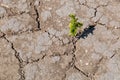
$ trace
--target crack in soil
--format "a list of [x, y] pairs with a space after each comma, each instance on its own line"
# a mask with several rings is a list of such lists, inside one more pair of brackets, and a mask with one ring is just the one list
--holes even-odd
[[74, 53], [75, 53], [76, 49], [76, 44], [79, 39], [77, 37], [76, 41], [75, 38], [72, 38], [72, 41], [70, 42], [72, 42], [74, 47], [72, 51], [74, 52], [72, 52], [73, 56], [72, 60], [69, 65], [70, 69], [72, 67], [77, 70], [81, 73], [87, 77], [89, 77], [89, 75], [88, 75], [83, 71], [76, 67], [75, 63], [76, 57]]
[[80, 72], [87, 77], [89, 77], [88, 73], [87, 75], [86, 73], [75, 66], [73, 67]]
[[[109, 58], [111, 59], [117, 55], [118, 54], [117, 50], [112, 51], [115, 53]], [[120, 50], [120, 48], [117, 49]]]
[[36, 19], [38, 29], [41, 30], [40, 25], [39, 17], [39, 13], [36, 6], [34, 6], [34, 9], [37, 16]]
[[15, 56], [17, 59], [19, 63], [19, 68], [18, 72], [20, 76], [20, 79], [18, 80], [25, 80], [25, 75], [23, 69], [24, 66], [23, 61], [19, 55], [19, 51], [18, 53], [17, 51], [14, 47], [13, 43], [9, 41], [6, 37], [6, 34], [2, 32], [3, 33], [3, 37], [1, 38], [4, 38], [9, 44], [10, 42], [11, 48], [15, 53]]
[[66, 72], [64, 76], [62, 79], [62, 80], [66, 80]]
[[[49, 33], [46, 29], [45, 31], [47, 34], [48, 32], [49, 38], [53, 39], [52, 38], [54, 37], [58, 39], [58, 40], [62, 42], [62, 45], [66, 45], [65, 44], [62, 39], [61, 39], [57, 36], [54, 34], [54, 35]], [[51, 34], [52, 37], [50, 37]]]
[[87, 77], [89, 77], [89, 75], [88, 75], [84, 72], [78, 68], [76, 67], [75, 63], [76, 57], [74, 53], [75, 53], [76, 49], [76, 44], [79, 39], [77, 37], [77, 39], [73, 37], [72, 36], [72, 41], [69, 43], [73, 43], [74, 49], [73, 47], [72, 54], [73, 54], [72, 61], [70, 62], [68, 66], [68, 70], [72, 67], [77, 70], [81, 73]]

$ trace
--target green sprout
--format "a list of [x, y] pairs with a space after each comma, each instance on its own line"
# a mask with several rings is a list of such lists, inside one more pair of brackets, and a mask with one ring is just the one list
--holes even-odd
[[75, 14], [69, 14], [69, 16], [71, 19], [69, 25], [70, 30], [69, 33], [70, 36], [76, 36], [77, 32], [78, 32], [78, 28], [80, 28], [84, 25], [76, 20], [78, 20], [78, 18], [76, 18]]

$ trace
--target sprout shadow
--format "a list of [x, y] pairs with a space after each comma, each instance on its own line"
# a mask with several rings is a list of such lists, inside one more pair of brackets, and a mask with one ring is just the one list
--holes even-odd
[[90, 25], [89, 27], [84, 29], [84, 31], [77, 34], [76, 37], [77, 38], [79, 39], [82, 38], [84, 39], [88, 37], [89, 34], [93, 34], [93, 32], [95, 29], [95, 25]]

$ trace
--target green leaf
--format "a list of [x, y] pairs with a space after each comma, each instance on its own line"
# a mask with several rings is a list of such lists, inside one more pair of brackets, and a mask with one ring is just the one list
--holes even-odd
[[76, 35], [78, 31], [78, 28], [80, 28], [84, 25], [82, 23], [78, 22], [77, 23], [78, 18], [76, 18], [75, 14], [69, 14], [69, 16], [71, 19], [69, 24], [70, 32], [69, 30], [69, 35], [73, 36], [77, 36]]

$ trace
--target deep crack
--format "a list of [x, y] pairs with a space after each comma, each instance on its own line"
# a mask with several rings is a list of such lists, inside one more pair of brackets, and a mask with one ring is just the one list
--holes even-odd
[[34, 6], [34, 10], [35, 10], [37, 16], [36, 17], [37, 26], [39, 30], [41, 30], [40, 25], [39, 17], [39, 13], [36, 6]]
[[15, 56], [19, 62], [19, 68], [18, 73], [19, 71], [20, 79], [18, 80], [25, 80], [25, 75], [23, 69], [24, 64], [23, 66], [23, 60], [20, 58], [19, 53], [18, 51], [17, 53], [17, 51], [14, 47], [13, 43], [6, 38], [6, 34], [2, 32], [3, 34], [3, 38], [9, 43], [10, 43], [12, 50], [15, 51]]
[[72, 51], [74, 52], [72, 52], [73, 56], [71, 63], [70, 61], [69, 67], [73, 67], [74, 68], [80, 72], [87, 77], [88, 77], [90, 76], [78, 68], [76, 67], [75, 63], [76, 57], [74, 53], [75, 53], [76, 49], [76, 44], [79, 39], [77, 37], [77, 39], [73, 37], [71, 42], [72, 42], [74, 47]]

